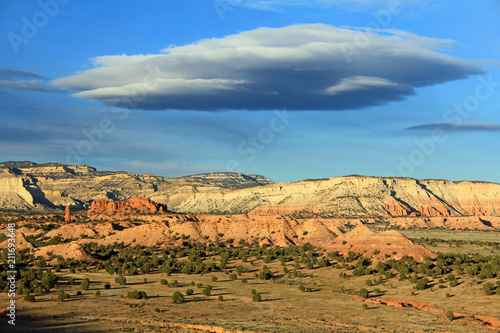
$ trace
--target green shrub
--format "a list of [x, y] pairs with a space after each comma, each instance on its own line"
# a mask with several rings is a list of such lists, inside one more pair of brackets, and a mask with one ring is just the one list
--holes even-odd
[[147, 298], [147, 294], [143, 291], [129, 291], [127, 295], [128, 298], [137, 299], [145, 299]]
[[44, 289], [48, 292], [51, 288], [55, 286], [58, 280], [58, 277], [49, 270], [43, 274], [43, 275], [41, 279], [41, 284]]
[[101, 292], [99, 290], [97, 291], [96, 291], [95, 295], [96, 297], [100, 297], [101, 296]]
[[126, 278], [120, 274], [121, 275], [118, 275], [115, 279], [115, 283], [121, 285], [125, 285], [126, 283]]
[[110, 289], [111, 288], [111, 284], [108, 282], [104, 284], [104, 288], [106, 289]]
[[368, 279], [370, 280], [366, 280], [365, 284], [368, 286], [372, 286], [373, 282], [372, 284], [372, 280]]
[[251, 292], [254, 296], [256, 293], [257, 293], [255, 289], [252, 289]]
[[212, 276], [211, 279], [212, 282], [217, 282], [218, 280], [219, 279], [215, 276]]
[[80, 288], [84, 290], [88, 290], [89, 288], [89, 280], [90, 279], [86, 278], [81, 282], [80, 287]]
[[260, 294], [259, 293], [255, 293], [253, 296], [252, 300], [254, 301], [252, 302], [260, 302], [261, 300], [262, 299]]
[[429, 281], [427, 278], [423, 278], [419, 280], [416, 285], [417, 290], [422, 290], [426, 289]]
[[258, 274], [258, 278], [262, 280], [269, 280], [274, 277], [274, 275], [269, 269], [267, 266], [263, 266], [263, 271]]
[[304, 292], [306, 288], [305, 287], [304, 285], [300, 285], [299, 288], [300, 291]]
[[456, 318], [455, 317], [452, 311], [448, 310], [450, 311], [446, 311], [445, 315], [446, 319], [450, 320], [448, 321], [452, 321]]
[[364, 298], [368, 298], [369, 294], [369, 291], [367, 289], [363, 288], [362, 287], [359, 291], [359, 293], [358, 293], [360, 297]]
[[229, 274], [229, 279], [232, 280], [236, 280], [237, 279], [237, 275], [233, 273]]
[[221, 295], [218, 296], [218, 301], [223, 301], [223, 296]]
[[493, 291], [493, 284], [489, 282], [483, 285], [483, 290], [486, 295], [492, 295]]
[[178, 303], [182, 303], [184, 300], [184, 296], [181, 292], [177, 291], [173, 294], [172, 299], [173, 303], [178, 304]]
[[202, 294], [208, 297], [208, 296], [212, 296], [211, 295], [212, 286], [208, 285], [203, 289]]
[[179, 284], [177, 280], [175, 280], [169, 283], [168, 284], [167, 286], [170, 288], [173, 288], [178, 287]]
[[193, 295], [194, 293], [193, 289], [187, 289], [186, 291], [186, 295]]
[[67, 299], [70, 298], [70, 295], [62, 290], [59, 290], [57, 294], [57, 300], [60, 302], [65, 302], [63, 301]]

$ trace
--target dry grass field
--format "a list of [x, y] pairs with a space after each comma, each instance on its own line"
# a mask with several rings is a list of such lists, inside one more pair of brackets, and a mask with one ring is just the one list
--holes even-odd
[[[23, 301], [20, 296], [17, 300], [19, 320], [15, 329], [4, 326], [4, 332], [18, 331], [21, 326], [24, 332], [112, 332], [133, 331], [144, 332], [197, 331], [221, 332], [230, 331], [274, 332], [401, 332], [403, 327], [405, 332], [495, 332], [494, 328], [469, 318], [457, 319], [451, 323], [440, 313], [427, 312], [408, 307], [400, 308], [371, 304], [365, 309], [362, 301], [356, 294], [359, 289], [364, 287], [367, 279], [377, 280], [379, 275], [342, 278], [338, 275], [343, 269], [328, 268], [302, 269], [306, 277], [289, 279], [294, 283], [302, 283], [306, 286], [312, 288], [312, 292], [301, 292], [296, 285], [285, 285], [253, 278], [252, 271], [243, 274], [233, 281], [222, 271], [202, 275], [173, 274], [169, 276], [163, 273], [127, 276], [127, 284], [123, 286], [114, 283], [114, 277], [103, 271], [71, 274], [64, 270], [59, 273], [61, 288], [72, 296], [64, 302], [57, 302], [56, 290], [38, 297], [34, 303]], [[463, 279], [458, 286], [439, 289], [435, 286], [438, 281], [431, 281], [432, 289], [418, 291], [412, 296], [413, 284], [393, 278], [389, 279], [383, 277], [384, 283], [367, 287], [373, 297], [389, 299], [402, 299], [430, 303], [436, 308], [470, 314], [477, 314], [499, 317], [500, 295], [483, 295], [481, 288], [470, 279]], [[186, 296], [183, 304], [172, 303], [172, 296], [175, 291], [185, 292], [188, 288], [194, 289], [194, 295]], [[191, 285], [191, 281], [213, 286], [211, 297], [202, 295], [202, 289]], [[146, 300], [128, 299], [127, 293], [134, 290], [145, 291], [148, 296]], [[161, 279], [180, 282], [178, 287], [170, 288], [160, 283]], [[82, 290], [78, 283], [86, 277], [91, 281], [89, 290]], [[282, 271], [280, 262], [267, 265], [278, 276]], [[262, 301], [257, 303], [252, 301], [252, 288], [262, 295]], [[260, 259], [255, 266], [246, 265], [253, 270], [261, 269], [264, 263]], [[76, 279], [76, 286], [67, 285], [68, 275]], [[0, 301], [5, 304], [7, 294], [0, 294]], [[245, 263], [231, 261], [229, 267]], [[106, 282], [110, 282], [112, 287], [108, 289], [103, 288]], [[212, 276], [217, 276], [218, 282], [212, 282]], [[100, 297], [94, 296], [98, 289], [101, 293]], [[77, 291], [82, 291], [82, 296], [75, 296]], [[247, 278], [248, 283], [242, 283], [242, 278]], [[223, 295], [223, 302], [217, 299]]]
[[[482, 278], [452, 271], [456, 277], [456, 283], [452, 286], [446, 278], [448, 273], [430, 278], [426, 288], [418, 291], [409, 276], [401, 280], [396, 269], [390, 269], [392, 276], [376, 270], [376, 262], [366, 267], [376, 271], [365, 275], [356, 276], [354, 268], [358, 261], [332, 263], [324, 267], [316, 265], [311, 269], [303, 260], [307, 259], [304, 253], [301, 257], [289, 257], [284, 264], [289, 274], [284, 273], [283, 264], [276, 258], [269, 260], [251, 254], [244, 261], [232, 255], [224, 269], [217, 268], [202, 274], [184, 274], [175, 269], [170, 275], [154, 268], [146, 275], [141, 269], [138, 274], [124, 273], [128, 283], [121, 285], [115, 282], [116, 274], [111, 274], [92, 265], [83, 268], [79, 266], [71, 273], [69, 267], [54, 271], [54, 261], [51, 268], [58, 277], [57, 286], [40, 295], [32, 292], [36, 301], [30, 302], [23, 299], [23, 295], [18, 293], [16, 300], [16, 326], [8, 325], [4, 313], [0, 319], [0, 332], [231, 332], [487, 332], [499, 332], [500, 324], [459, 315], [452, 321], [446, 319], [443, 313], [419, 310], [416, 306], [393, 306], [366, 302], [358, 293], [364, 287], [370, 292], [367, 300], [404, 300], [420, 304], [427, 303], [434, 309], [464, 314], [500, 318], [500, 296], [496, 291], [487, 296], [482, 288], [488, 281], [495, 286], [500, 284], [498, 273], [494, 277]], [[422, 242], [423, 245], [435, 252], [493, 255], [500, 256], [498, 250], [490, 244], [497, 242], [500, 233], [439, 230], [405, 230], [403, 234], [413, 239], [422, 238], [441, 239], [447, 242]], [[207, 256], [197, 263], [220, 265], [220, 254], [209, 254], [207, 249]], [[266, 265], [275, 276], [271, 279], [262, 279], [254, 276], [263, 270]], [[127, 298], [130, 291], [144, 291], [148, 296], [144, 299]], [[172, 297], [176, 291], [184, 294], [184, 301], [178, 304], [174, 303]], [[58, 289], [71, 295], [67, 300], [58, 301]], [[79, 285], [87, 277], [90, 282], [88, 290], [83, 290]], [[0, 304], [7, 304], [9, 299], [6, 293], [0, 293]], [[253, 301], [252, 288], [261, 295], [261, 302]], [[327, 253], [317, 248], [315, 256], [328, 258]], [[189, 261], [185, 253], [176, 257], [179, 262]], [[208, 284], [213, 287], [209, 296], [202, 293]], [[177, 286], [161, 284], [162, 278], [169, 283], [177, 281]], [[243, 266], [246, 271], [235, 275], [238, 266]], [[186, 294], [188, 289], [194, 290], [192, 295]], [[458, 247], [453, 241], [463, 241]], [[29, 267], [37, 269], [33, 261]], [[68, 282], [71, 277], [74, 281], [73, 286]], [[161, 257], [160, 250], [154, 253]], [[479, 242], [490, 242], [487, 246]], [[104, 288], [107, 282], [111, 288]]]

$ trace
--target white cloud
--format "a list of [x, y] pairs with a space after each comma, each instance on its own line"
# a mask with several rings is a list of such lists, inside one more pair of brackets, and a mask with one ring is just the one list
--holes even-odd
[[423, 37], [399, 30], [367, 30], [349, 27], [338, 27], [322, 24], [302, 24], [276, 28], [260, 28], [220, 38], [205, 39], [188, 45], [167, 47], [160, 54], [103, 56], [94, 58], [95, 68], [54, 80], [52, 84], [65, 88], [79, 91], [74, 96], [94, 99], [108, 105], [130, 108], [145, 109], [219, 110], [230, 109], [262, 110], [286, 107], [290, 110], [335, 110], [356, 109], [403, 99], [413, 94], [415, 88], [437, 84], [459, 79], [483, 72], [472, 62], [440, 54], [436, 50], [450, 46], [454, 41]]
[[344, 78], [336, 85], [329, 87], [325, 90], [325, 93], [331, 95], [336, 95], [345, 92], [367, 89], [381, 87], [397, 87], [398, 84], [385, 79], [376, 77], [358, 76], [353, 76], [355, 77]]
[[407, 130], [430, 131], [438, 130], [447, 131], [500, 131], [500, 124], [496, 123], [490, 123], [468, 122], [453, 122], [451, 123], [434, 123], [421, 125], [407, 128]]

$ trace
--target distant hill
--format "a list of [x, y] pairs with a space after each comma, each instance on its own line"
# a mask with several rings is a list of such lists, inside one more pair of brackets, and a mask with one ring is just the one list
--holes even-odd
[[156, 201], [169, 206], [175, 206], [194, 193], [213, 192], [223, 192], [232, 190], [274, 184], [264, 176], [225, 172], [211, 173], [174, 178], [164, 177], [153, 175], [142, 175], [125, 172], [98, 171], [93, 167], [82, 165], [69, 165], [61, 163], [54, 163], [38, 164], [27, 161], [21, 162], [6, 162], [0, 163], [0, 209], [60, 209], [69, 204], [74, 209], [84, 209], [90, 207], [90, 203], [95, 200], [104, 199], [117, 201], [139, 196], [150, 198]]
[[174, 178], [119, 172], [99, 171], [89, 166], [78, 166], [59, 163], [39, 164], [28, 162], [0, 162], [0, 209], [60, 209], [69, 204], [74, 209], [84, 209], [89, 207], [92, 201], [104, 199], [116, 201], [136, 197], [144, 197], [167, 206], [168, 210], [185, 213], [228, 214], [248, 213], [258, 215], [318, 214], [324, 216], [342, 216], [351, 217], [374, 216], [450, 217], [459, 216], [500, 216], [500, 184], [481, 182], [434, 180], [421, 180], [409, 178], [385, 178], [354, 175], [327, 179], [309, 180], [291, 183], [274, 183], [264, 176], [220, 172]]

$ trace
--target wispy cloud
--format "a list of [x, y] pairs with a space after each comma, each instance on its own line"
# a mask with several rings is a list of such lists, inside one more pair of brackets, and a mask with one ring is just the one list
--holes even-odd
[[[364, 10], [376, 8], [387, 7], [389, 1], [385, 0], [217, 0], [217, 1], [228, 5], [245, 7], [262, 10], [279, 10], [286, 7], [326, 7], [324, 8], [339, 7], [351, 10]], [[398, 2], [405, 7], [418, 5], [420, 3], [429, 1], [427, 0], [423, 0], [419, 1], [413, 0], [406, 0]]]
[[4, 88], [18, 90], [28, 90], [46, 92], [56, 92], [60, 93], [65, 91], [56, 87], [53, 87], [42, 81], [36, 80], [0, 80], [0, 88]]
[[53, 84], [61, 87], [80, 91], [75, 96], [99, 101], [106, 105], [149, 110], [163, 110], [168, 109], [213, 111], [220, 110], [265, 110], [286, 108], [290, 110], [337, 110], [358, 109], [404, 99], [415, 93], [415, 88], [434, 85], [482, 73], [481, 69], [469, 61], [440, 54], [436, 50], [449, 46], [453, 41], [423, 37], [397, 30], [369, 30], [347, 27], [341, 28], [323, 24], [303, 24], [276, 28], [260, 28], [220, 38], [207, 39], [183, 46], [170, 47], [155, 55], [135, 55], [103, 56], [95, 59], [95, 68], [81, 72], [75, 75], [54, 80]]
[[5, 67], [0, 66], [0, 89], [29, 90], [33, 91], [50, 92], [65, 92], [61, 89], [53, 86], [51, 86], [47, 83], [48, 78], [42, 76], [35, 73], [27, 72]]
[[449, 131], [500, 131], [500, 124], [494, 123], [487, 123], [465, 122], [458, 122], [454, 123], [434, 123], [415, 126], [407, 128], [407, 130], [422, 131], [432, 131], [436, 130]]
[[0, 78], [17, 78], [36, 79], [40, 79], [44, 80], [48, 79], [48, 78], [41, 76], [35, 73], [21, 71], [10, 68], [0, 66]]

